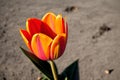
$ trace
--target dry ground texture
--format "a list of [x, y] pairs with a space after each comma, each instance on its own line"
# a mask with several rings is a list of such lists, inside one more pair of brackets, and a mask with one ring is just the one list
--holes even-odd
[[[66, 16], [69, 27], [69, 34], [67, 46], [65, 52], [62, 57], [55, 61], [60, 72], [66, 67], [74, 61], [74, 60], [79, 59], [79, 70], [80, 80], [120, 80], [120, 1], [118, 0], [0, 0], [0, 80], [36, 80], [41, 74], [38, 70], [22, 52], [19, 47], [21, 46], [27, 49], [19, 33], [19, 29], [22, 28], [26, 29], [25, 28], [25, 23], [27, 18], [34, 17], [39, 18], [41, 19], [43, 15], [47, 12], [51, 11], [57, 14], [61, 14], [64, 16]], [[110, 74], [106, 74], [104, 70], [112, 70]]]

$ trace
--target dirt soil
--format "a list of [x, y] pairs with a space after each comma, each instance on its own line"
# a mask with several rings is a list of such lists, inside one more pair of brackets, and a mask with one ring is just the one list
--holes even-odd
[[[120, 2], [119, 0], [0, 0], [0, 80], [37, 80], [37, 79], [41, 74], [39, 71], [22, 52], [19, 47], [21, 46], [26, 49], [28, 49], [27, 48], [22, 39], [19, 33], [19, 29], [22, 28], [26, 29], [25, 28], [26, 19], [29, 18], [33, 17], [41, 19], [44, 14], [50, 11], [55, 13], [56, 14], [61, 14], [66, 17], [69, 27], [69, 33], [67, 46], [64, 54], [60, 58], [55, 61], [59, 69], [59, 73], [63, 71], [65, 67], [66, 67], [74, 61], [78, 59], [79, 59], [79, 72], [80, 80], [120, 80], [120, 4], [119, 6]], [[109, 74], [105, 73], [106, 70], [112, 70]]]

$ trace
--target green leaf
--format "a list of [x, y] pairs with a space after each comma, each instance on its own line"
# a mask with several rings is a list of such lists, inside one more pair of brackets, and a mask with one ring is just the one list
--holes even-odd
[[40, 80], [51, 80], [49, 79], [48, 79], [44, 74]]
[[78, 60], [77, 60], [70, 65], [61, 73], [59, 77], [60, 77], [61, 80], [64, 80], [62, 79], [67, 80], [65, 79], [70, 80], [79, 80], [79, 73], [78, 64]]
[[51, 69], [50, 64], [46, 61], [41, 60], [38, 58], [32, 53], [31, 53], [20, 47], [23, 52], [33, 63], [44, 75], [49, 79], [47, 80], [51, 79], [49, 80], [53, 80], [53, 77]]

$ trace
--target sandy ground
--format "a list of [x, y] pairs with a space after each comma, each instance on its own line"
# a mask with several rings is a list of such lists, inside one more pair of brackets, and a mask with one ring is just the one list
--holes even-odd
[[[120, 26], [120, 1], [118, 0], [0, 0], [0, 80], [35, 80], [40, 76], [40, 72], [38, 70], [22, 52], [19, 47], [21, 46], [27, 49], [19, 33], [19, 29], [21, 28], [25, 28], [25, 23], [27, 18], [32, 17], [40, 18], [41, 19], [44, 14], [49, 11], [51, 11], [57, 14], [61, 14], [64, 16], [66, 16], [69, 27], [69, 32], [68, 43], [64, 55], [57, 60], [56, 61], [57, 67], [59, 68], [59, 72], [63, 72], [61, 71], [75, 60], [79, 58], [79, 70], [80, 80], [120, 80]], [[104, 70], [111, 70], [113, 71], [109, 74], [105, 74]]]

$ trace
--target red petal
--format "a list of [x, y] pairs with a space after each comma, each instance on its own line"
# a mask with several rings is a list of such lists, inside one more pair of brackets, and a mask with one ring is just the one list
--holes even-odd
[[31, 37], [29, 33], [25, 30], [22, 30], [21, 28], [20, 33], [21, 35], [28, 48], [32, 51], [31, 44], [30, 45], [31, 41]]
[[45, 23], [42, 23], [42, 28], [41, 33], [43, 33], [47, 35], [53, 39], [55, 38], [56, 34], [57, 33], [54, 33], [50, 27]]
[[69, 24], [65, 23], [65, 28], [66, 40], [67, 42], [68, 34], [68, 25]]
[[38, 19], [34, 18], [29, 18], [26, 23], [26, 26], [27, 30], [31, 36], [35, 34], [36, 33], [40, 33], [41, 29], [42, 21]]
[[56, 35], [46, 23], [42, 22], [42, 21], [35, 18], [32, 18], [28, 19], [26, 24], [27, 30], [30, 34], [32, 36], [37, 33], [43, 33], [51, 37], [52, 38], [54, 38]]
[[56, 36], [51, 45], [51, 54], [50, 52], [51, 56], [50, 54], [51, 59], [55, 59], [61, 56], [63, 53], [65, 49], [66, 45], [66, 35], [64, 34], [60, 34]]

